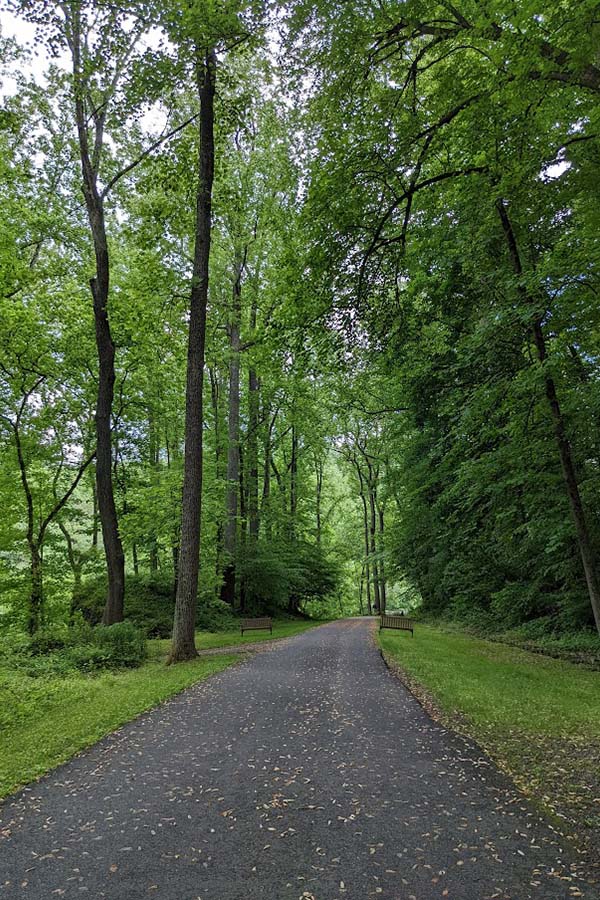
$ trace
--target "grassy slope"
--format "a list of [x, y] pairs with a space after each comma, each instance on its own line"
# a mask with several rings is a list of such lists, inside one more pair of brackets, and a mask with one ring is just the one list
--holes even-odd
[[[164, 666], [169, 641], [150, 641], [149, 646], [149, 659], [141, 668], [88, 676], [32, 678], [20, 672], [0, 667], [0, 702], [2, 706], [0, 736], [0, 797], [5, 796], [20, 786], [38, 777], [141, 713], [196, 682], [204, 679], [239, 660], [239, 656], [227, 655], [201, 658], [191, 662], [169, 667]], [[243, 641], [237, 631], [214, 634], [202, 633], [197, 636], [198, 649], [236, 645]], [[316, 623], [288, 621], [275, 624], [273, 638], [286, 637], [304, 630]], [[268, 632], [256, 632], [244, 637], [243, 644], [272, 637]]]
[[385, 631], [379, 634], [383, 651], [432, 695], [443, 719], [469, 733], [511, 772], [522, 788], [550, 811], [567, 817], [571, 830], [586, 842], [591, 842], [600, 831], [600, 674], [560, 661], [536, 655], [505, 645], [417, 624], [414, 641], [409, 635]]

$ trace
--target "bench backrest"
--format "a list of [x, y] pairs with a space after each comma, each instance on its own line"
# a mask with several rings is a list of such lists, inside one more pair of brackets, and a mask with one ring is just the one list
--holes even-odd
[[253, 628], [270, 627], [272, 623], [272, 619], [269, 617], [258, 617], [260, 618], [243, 619], [241, 624], [244, 629], [249, 628]]
[[411, 619], [405, 616], [393, 616], [381, 615], [381, 627], [396, 628], [402, 630], [413, 630], [413, 624]]

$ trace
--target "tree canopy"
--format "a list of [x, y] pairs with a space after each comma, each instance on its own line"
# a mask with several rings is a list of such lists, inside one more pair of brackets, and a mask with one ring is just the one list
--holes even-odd
[[7, 81], [0, 98], [0, 537], [0, 627], [37, 631], [56, 621], [118, 622], [136, 608], [140, 586], [175, 618], [172, 661], [194, 656], [194, 629], [213, 610], [340, 615], [408, 608], [497, 630], [520, 626], [561, 631], [600, 629], [599, 147], [599, 26], [596, 4], [478, 2], [241, 3], [130, 3], [3, 0], [0, 62]]

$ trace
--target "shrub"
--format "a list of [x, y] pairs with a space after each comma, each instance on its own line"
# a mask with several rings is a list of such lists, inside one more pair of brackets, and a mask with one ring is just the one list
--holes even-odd
[[[149, 637], [171, 637], [174, 608], [173, 583], [171, 577], [156, 574], [150, 575], [126, 576], [126, 587], [125, 614], [127, 620], [145, 631]], [[83, 581], [78, 594], [74, 601], [74, 606], [81, 611], [86, 621], [92, 625], [101, 623], [108, 584], [103, 576]]]
[[222, 601], [214, 598], [206, 599], [199, 598], [197, 610], [196, 621], [197, 627], [201, 630], [213, 632], [226, 631], [234, 630], [239, 621], [234, 614], [230, 606]]
[[32, 656], [41, 656], [46, 655], [54, 651], [61, 650], [74, 642], [74, 636], [70, 633], [70, 629], [66, 625], [56, 626], [47, 626], [41, 629], [33, 635], [29, 637], [26, 648]]
[[108, 626], [99, 626], [93, 629], [93, 647], [98, 650], [105, 656], [106, 663], [99, 668], [137, 667], [143, 662], [147, 654], [146, 640], [143, 634], [132, 622], [127, 621]]
[[130, 622], [123, 622], [108, 627], [104, 626], [92, 627], [86, 624], [69, 628], [65, 626], [44, 629], [21, 644], [12, 646], [6, 661], [10, 668], [17, 669], [33, 677], [64, 675], [77, 671], [91, 672], [98, 670], [140, 666], [146, 657], [146, 640], [143, 632]]

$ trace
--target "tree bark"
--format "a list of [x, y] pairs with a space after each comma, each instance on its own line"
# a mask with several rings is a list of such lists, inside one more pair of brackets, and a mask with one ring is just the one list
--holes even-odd
[[224, 551], [225, 561], [221, 599], [233, 607], [235, 600], [236, 578], [236, 561], [238, 522], [238, 500], [240, 493], [240, 352], [241, 284], [243, 269], [242, 257], [238, 256], [235, 262], [231, 317], [228, 330], [230, 347], [229, 370], [229, 403], [228, 428], [226, 514], [224, 532]]
[[380, 594], [381, 610], [385, 615], [387, 602], [387, 588], [385, 576], [384, 549], [384, 536], [385, 524], [384, 509], [381, 504], [377, 504], [378, 510], [379, 532], [379, 553], [380, 559], [379, 563], [380, 585]]
[[290, 532], [293, 539], [297, 533], [296, 524], [298, 492], [297, 482], [298, 464], [298, 439], [295, 423], [292, 427], [290, 470]]
[[199, 568], [202, 481], [203, 423], [203, 379], [210, 256], [212, 189], [214, 174], [214, 101], [217, 59], [215, 50], [211, 48], [204, 53], [197, 50], [197, 76], [200, 112], [199, 119], [199, 161], [194, 258], [190, 304], [186, 390], [185, 440], [181, 530], [178, 566], [178, 574], [172, 643], [169, 659], [171, 663], [192, 658], [197, 655], [195, 644], [195, 625]]
[[[546, 396], [550, 409], [566, 492], [574, 525], [585, 578], [596, 627], [600, 634], [600, 582], [597, 555], [593, 546], [579, 489], [571, 444], [567, 434], [554, 380], [546, 367], [547, 351], [541, 316], [536, 312], [532, 326], [533, 339], [543, 372], [544, 383]], [[513, 269], [517, 276], [522, 276], [523, 270], [515, 233], [504, 200], [498, 200], [496, 204], [507, 243]], [[519, 291], [524, 299], [535, 308], [535, 304], [524, 285], [519, 285]]]
[[322, 502], [323, 472], [323, 462], [320, 458], [315, 458], [316, 490], [316, 536], [317, 546], [321, 547], [322, 531], [322, 512], [321, 508]]
[[369, 479], [367, 486], [369, 501], [370, 520], [369, 523], [369, 541], [371, 557], [372, 561], [375, 614], [379, 615], [382, 611], [381, 603], [379, 566], [377, 558], [376, 531], [376, 509], [374, 491], [371, 481]]
[[[112, 460], [112, 425], [111, 421], [115, 379], [115, 350], [108, 313], [108, 304], [110, 285], [110, 259], [105, 225], [103, 196], [98, 188], [98, 170], [103, 143], [105, 108], [90, 112], [86, 107], [85, 95], [88, 76], [84, 71], [82, 53], [81, 11], [74, 3], [65, 13], [73, 66], [76, 124], [82, 173], [82, 186], [95, 255], [96, 273], [90, 280], [94, 315], [96, 344], [99, 366], [95, 420], [96, 426], [96, 480], [97, 500], [107, 567], [108, 591], [102, 622], [108, 625], [123, 620], [125, 581], [125, 559], [119, 532], [114, 492]], [[94, 126], [94, 147], [90, 149], [88, 125], [90, 118]]]
[[[248, 379], [248, 449], [247, 453], [248, 461], [247, 466], [248, 500], [247, 504], [248, 512], [249, 537], [251, 542], [258, 539], [260, 526], [258, 492], [258, 442], [260, 391], [260, 382], [254, 364], [250, 364]], [[257, 312], [256, 297], [252, 303], [250, 318], [250, 331], [253, 336], [256, 328]]]
[[[218, 373], [214, 367], [208, 367], [211, 389], [211, 402], [213, 417], [213, 428], [215, 447], [215, 476], [219, 484], [223, 470], [221, 463], [223, 450], [221, 436], [219, 401], [220, 391], [220, 383]], [[222, 573], [223, 535], [223, 522], [220, 517], [217, 522], [216, 531], [215, 564], [216, 583], [215, 590], [215, 597], [220, 598], [220, 589], [219, 584]]]

